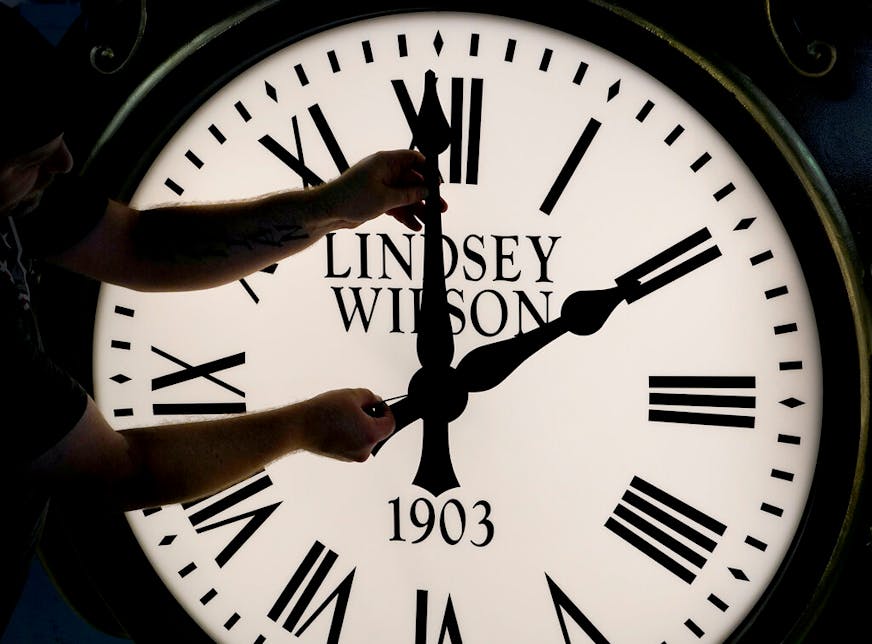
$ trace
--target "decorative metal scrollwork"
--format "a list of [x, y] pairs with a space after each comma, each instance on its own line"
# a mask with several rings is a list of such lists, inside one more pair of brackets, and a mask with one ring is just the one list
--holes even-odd
[[782, 54], [790, 65], [801, 75], [811, 78], [820, 78], [831, 72], [837, 62], [837, 50], [835, 45], [810, 36], [807, 32], [808, 24], [814, 20], [807, 10], [808, 3], [798, 3], [794, 0], [766, 0], [766, 13], [771, 33]]
[[99, 73], [109, 75], [118, 73], [130, 62], [141, 43], [146, 29], [147, 19], [146, 0], [94, 0], [83, 5], [83, 14], [87, 21], [92, 41], [97, 43], [89, 49], [89, 60], [93, 69]]

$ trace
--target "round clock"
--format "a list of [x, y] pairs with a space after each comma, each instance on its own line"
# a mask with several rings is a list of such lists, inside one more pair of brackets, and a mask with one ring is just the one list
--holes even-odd
[[[427, 138], [426, 111], [441, 117], [443, 144], [430, 152], [449, 211], [414, 234], [387, 217], [332, 235], [298, 255], [223, 287], [191, 293], [146, 294], [104, 284], [99, 293], [93, 340], [93, 386], [96, 402], [117, 429], [257, 410], [347, 386], [366, 386], [389, 399], [399, 428], [365, 464], [347, 464], [298, 452], [275, 462], [251, 478], [198, 502], [128, 513], [129, 527], [166, 589], [209, 639], [222, 642], [662, 642], [778, 641], [805, 633], [825, 598], [852, 523], [867, 438], [867, 330], [858, 280], [838, 206], [803, 147], [769, 104], [747, 84], [625, 12], [599, 5], [514, 16], [469, 11], [391, 10], [345, 19], [308, 17], [302, 35], [288, 36], [288, 8], [273, 3], [224, 29], [143, 89], [143, 105], [162, 105], [156, 113], [134, 105], [121, 112], [88, 165], [135, 170], [117, 189], [137, 207], [238, 198], [324, 182], [374, 150], [422, 145]], [[134, 128], [150, 151], [128, 144]]]

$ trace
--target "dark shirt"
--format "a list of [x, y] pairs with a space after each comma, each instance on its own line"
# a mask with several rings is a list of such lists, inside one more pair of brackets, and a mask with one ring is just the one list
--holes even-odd
[[4, 517], [0, 531], [0, 634], [4, 629], [19, 596], [40, 534], [48, 502], [45, 492], [28, 486], [24, 475], [31, 462], [62, 439], [81, 417], [87, 402], [87, 394], [77, 382], [54, 363], [44, 350], [31, 297], [40, 261], [44, 257], [70, 248], [92, 229], [105, 211], [107, 199], [92, 191], [78, 178], [67, 176], [57, 179], [46, 193], [39, 208], [25, 216], [12, 218], [0, 214], [0, 410], [0, 492], [3, 496]]

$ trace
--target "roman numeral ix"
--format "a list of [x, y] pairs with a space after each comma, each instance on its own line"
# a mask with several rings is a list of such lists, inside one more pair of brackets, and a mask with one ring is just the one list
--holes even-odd
[[[245, 352], [239, 353], [198, 365], [192, 365], [159, 348], [151, 346], [152, 352], [182, 367], [182, 369], [152, 379], [151, 390], [157, 391], [201, 378], [214, 384], [240, 398], [245, 398], [245, 392], [233, 386], [213, 374], [217, 372], [241, 365], [245, 363]], [[153, 414], [158, 415], [191, 414], [217, 414], [240, 413], [246, 411], [246, 402], [198, 402], [176, 403], [153, 403]]]

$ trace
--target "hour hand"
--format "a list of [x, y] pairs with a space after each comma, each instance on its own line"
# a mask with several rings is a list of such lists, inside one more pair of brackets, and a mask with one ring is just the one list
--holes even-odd
[[[455, 369], [447, 368], [442, 383], [439, 405], [458, 415], [465, 407], [468, 394], [492, 389], [502, 382], [528, 358], [567, 332], [579, 335], [589, 335], [598, 331], [621, 302], [631, 304], [642, 299], [714, 260], [722, 254], [718, 246], [710, 243], [712, 235], [707, 228], [702, 228], [616, 278], [614, 287], [603, 290], [577, 291], [565, 299], [559, 317], [529, 332], [479, 347], [471, 351], [463, 358]], [[425, 405], [437, 403], [422, 396], [416, 396], [413, 386], [420, 373], [410, 383], [409, 397], [404, 400], [401, 412], [402, 419], [397, 424], [397, 431], [422, 416]]]
[[[581, 335], [588, 335], [597, 331], [623, 298], [621, 286], [603, 291], [579, 291], [568, 297], [564, 303], [559, 317], [528, 332], [500, 341], [481, 346], [471, 351], [463, 358], [455, 369], [448, 367], [438, 372], [438, 381], [429, 381], [437, 372], [423, 368], [416, 373], [409, 384], [409, 395], [390, 407], [396, 421], [394, 434], [416, 420], [429, 417], [445, 421], [455, 420], [466, 407], [469, 393], [485, 391], [497, 386], [528, 358], [568, 331]], [[373, 448], [372, 454], [376, 454], [388, 439]]]
[[462, 387], [467, 393], [486, 391], [498, 385], [528, 358], [568, 331], [578, 335], [590, 335], [599, 330], [624, 297], [620, 285], [610, 289], [593, 291], [579, 291], [571, 295], [565, 300], [559, 317], [532, 330], [500, 341], [481, 346], [471, 351], [461, 360], [455, 370]]
[[577, 335], [590, 335], [599, 330], [618, 305], [624, 301], [631, 304], [653, 293], [720, 256], [721, 252], [716, 245], [709, 246], [711, 234], [706, 227], [686, 237], [616, 278], [614, 287], [604, 290], [578, 291], [567, 297], [562, 306], [560, 316], [532, 331], [474, 349], [461, 360], [456, 369], [464, 390], [469, 393], [485, 391], [498, 385], [516, 369], [523, 361], [567, 331]]

